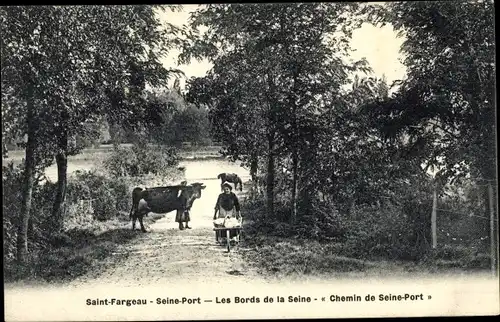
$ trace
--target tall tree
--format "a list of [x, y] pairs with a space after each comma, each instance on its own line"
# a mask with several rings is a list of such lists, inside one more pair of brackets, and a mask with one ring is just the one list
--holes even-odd
[[[209, 25], [209, 32], [201, 39], [191, 39], [194, 47], [185, 46], [181, 60], [186, 60], [192, 57], [206, 57], [214, 63], [215, 67], [205, 80], [191, 83], [188, 99], [196, 97], [193, 101], [203, 102], [211, 107], [210, 114], [215, 138], [227, 144], [225, 151], [235, 159], [247, 160], [262, 155], [267, 158], [267, 183], [268, 213], [272, 214], [274, 205], [274, 177], [277, 134], [276, 130], [277, 116], [277, 103], [276, 92], [278, 73], [275, 49], [263, 43], [264, 39], [252, 38], [250, 25], [255, 17], [263, 27], [272, 25], [268, 4], [259, 14], [255, 5], [210, 5], [194, 14], [192, 28], [196, 30], [199, 25]], [[251, 129], [245, 128], [245, 119], [254, 121]], [[234, 29], [234, 23], [243, 17], [245, 18], [237, 23], [238, 27]], [[191, 94], [200, 89], [203, 90], [196, 94]], [[262, 129], [252, 133], [252, 129]], [[261, 149], [264, 141], [266, 148]], [[269, 31], [274, 33], [275, 27]], [[253, 144], [247, 144], [253, 140]]]
[[488, 185], [497, 182], [496, 167], [496, 118], [495, 73], [494, 8], [493, 0], [452, 2], [444, 1], [413, 1], [388, 3], [383, 6], [372, 5], [370, 17], [374, 24], [392, 24], [401, 36], [405, 37], [401, 50], [407, 70], [407, 77], [399, 83], [399, 90], [390, 99], [367, 106], [374, 124], [388, 140], [399, 141], [401, 156], [435, 172], [435, 185], [442, 195], [444, 185], [469, 178], [483, 186], [483, 203], [486, 213], [488, 209]]
[[401, 50], [405, 57], [404, 63], [407, 69], [407, 78], [403, 81], [395, 97], [383, 103], [371, 107], [374, 121], [379, 124], [388, 136], [405, 135], [408, 139], [409, 149], [420, 152], [411, 155], [420, 158], [422, 162], [439, 170], [438, 175], [444, 182], [466, 176], [496, 181], [495, 128], [495, 75], [494, 8], [493, 1], [457, 1], [389, 2], [384, 6], [373, 6], [371, 17], [376, 24], [390, 23], [405, 39]]
[[[333, 107], [333, 103], [340, 94], [340, 90], [348, 81], [348, 73], [360, 70], [368, 70], [364, 61], [350, 63], [343, 60], [349, 51], [348, 40], [353, 29], [360, 25], [358, 20], [352, 18], [358, 8], [358, 4], [342, 3], [313, 4], [210, 5], [194, 14], [192, 26], [207, 25], [208, 31], [202, 37], [194, 39], [192, 47], [185, 45], [182, 57], [208, 57], [214, 64], [213, 73], [197, 83], [192, 82], [190, 92], [197, 91], [197, 99], [204, 102], [213, 100], [212, 114], [217, 122], [215, 129], [222, 139], [226, 138], [228, 151], [234, 158], [240, 159], [242, 154], [253, 160], [262, 154], [262, 142], [266, 142], [268, 212], [272, 214], [274, 175], [277, 157], [291, 157], [293, 178], [292, 192], [295, 206], [298, 192], [299, 178], [303, 194], [302, 198], [307, 199], [310, 181], [305, 173], [309, 166], [307, 159], [314, 150], [311, 140], [315, 135], [317, 122], [322, 110]], [[293, 210], [292, 221], [296, 216], [297, 210]], [[304, 199], [305, 208], [310, 203]], [[245, 119], [256, 122], [241, 122]], [[298, 164], [303, 157], [303, 165]]]
[[[27, 137], [25, 168], [25, 182], [23, 194], [21, 221], [18, 236], [18, 259], [22, 262], [26, 261], [27, 245], [26, 233], [31, 207], [31, 194], [36, 167], [55, 157], [58, 169], [58, 187], [53, 212], [54, 216], [61, 216], [65, 199], [67, 162], [67, 155], [79, 152], [69, 145], [68, 140], [81, 132], [83, 123], [96, 120], [103, 115], [108, 115], [113, 122], [132, 121], [131, 115], [140, 108], [140, 94], [146, 84], [156, 85], [165, 81], [172, 72], [161, 65], [160, 58], [169, 48], [169, 35], [175, 31], [171, 26], [163, 29], [155, 14], [156, 8], [151, 6], [45, 6], [41, 7], [5, 7], [1, 9], [2, 29], [2, 99], [10, 102], [12, 118], [20, 125]], [[27, 115], [23, 118], [16, 118], [15, 115]]]

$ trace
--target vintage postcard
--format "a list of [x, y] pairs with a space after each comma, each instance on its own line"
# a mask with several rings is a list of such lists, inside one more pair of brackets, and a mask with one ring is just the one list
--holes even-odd
[[462, 316], [499, 315], [498, 244], [498, 183], [497, 179], [494, 12], [493, 1], [454, 1], [273, 3], [245, 4], [1, 6], [2, 161], [5, 321], [135, 321]]

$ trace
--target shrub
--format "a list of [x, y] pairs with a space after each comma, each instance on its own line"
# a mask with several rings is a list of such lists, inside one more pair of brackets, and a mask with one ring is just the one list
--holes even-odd
[[128, 211], [130, 208], [130, 189], [132, 182], [122, 178], [107, 178], [106, 176], [97, 174], [92, 171], [77, 171], [74, 177], [68, 181], [68, 201], [73, 204], [77, 203], [81, 200], [92, 200], [91, 207], [95, 219], [103, 221], [111, 219], [116, 217], [120, 211]]
[[131, 149], [119, 147], [117, 149], [113, 150], [112, 154], [105, 160], [103, 165], [107, 172], [116, 177], [123, 176], [127, 176], [137, 175], [138, 171], [137, 167], [138, 161], [135, 154], [131, 153]]
[[128, 176], [137, 176], [151, 174], [163, 176], [166, 176], [169, 169], [176, 166], [180, 160], [177, 154], [176, 148], [149, 145], [141, 146], [135, 145], [131, 148], [124, 148], [120, 147], [112, 152], [110, 156], [104, 162], [104, 166], [107, 172], [113, 177]]
[[109, 188], [113, 191], [115, 199], [116, 209], [119, 211], [129, 211], [131, 206], [131, 188], [134, 183], [134, 181], [123, 178], [117, 178], [109, 181]]
[[[4, 271], [4, 277], [9, 280], [27, 277], [60, 277], [71, 269], [73, 275], [78, 273], [80, 264], [86, 267], [90, 264], [77, 256], [74, 252], [75, 247], [87, 247], [95, 232], [116, 231], [118, 221], [124, 219], [128, 220], [128, 214], [130, 210], [131, 190], [136, 183], [134, 178], [111, 178], [93, 171], [78, 171], [68, 178], [66, 201], [66, 213], [63, 219], [52, 217], [52, 211], [57, 185], [50, 182], [41, 183], [37, 182], [33, 185], [32, 198], [32, 212], [29, 223], [28, 232], [29, 265], [19, 265], [15, 263], [16, 252], [17, 226], [19, 222], [23, 176], [24, 172], [22, 163], [16, 167], [11, 162], [8, 166], [4, 166], [2, 179], [3, 193]], [[81, 235], [91, 231], [92, 235], [88, 238]], [[126, 229], [125, 237], [131, 236]], [[92, 202], [80, 202], [83, 200], [92, 200]]]
[[309, 212], [301, 214], [300, 215], [295, 225], [294, 229], [296, 236], [302, 238], [313, 239], [319, 241], [334, 241], [339, 239], [343, 232], [341, 224], [341, 218], [338, 211], [331, 205], [325, 203], [317, 202], [311, 206]]
[[291, 202], [284, 200], [278, 201], [275, 206], [276, 211], [273, 217], [260, 215], [265, 212], [265, 201], [262, 197], [244, 205], [246, 214], [253, 219], [252, 228], [247, 232], [251, 234], [281, 237], [290, 237], [295, 239], [314, 240], [322, 243], [327, 242], [342, 243], [340, 255], [364, 259], [371, 258], [385, 258], [405, 260], [419, 260], [429, 249], [429, 240], [427, 222], [424, 218], [430, 214], [430, 206], [426, 202], [410, 201], [402, 201], [401, 205], [388, 204], [382, 207], [376, 206], [355, 206], [348, 212], [341, 213], [331, 204], [317, 201], [313, 204], [309, 213], [299, 213], [296, 223], [289, 223], [291, 211]]
[[36, 185], [33, 190], [30, 223], [28, 229], [28, 235], [29, 247], [32, 249], [39, 249], [44, 247], [44, 243], [48, 241], [53, 236], [51, 235], [56, 234], [63, 228], [63, 221], [59, 218], [53, 216], [52, 212], [56, 193], [57, 185], [54, 183], [47, 182], [43, 184]]
[[436, 259], [450, 260], [455, 259], [459, 259], [467, 257], [469, 257], [473, 255], [473, 251], [470, 249], [466, 247], [454, 246], [448, 245], [444, 245], [439, 247], [434, 251], [432, 253], [432, 257]]
[[[3, 166], [2, 184], [3, 188], [3, 221], [4, 243], [4, 260], [14, 260], [16, 249], [17, 227], [20, 217], [20, 209], [22, 198], [22, 187], [24, 172], [22, 163], [15, 167], [12, 162], [6, 166]], [[51, 235], [60, 228], [60, 222], [51, 216], [55, 191], [55, 185], [50, 183], [40, 184], [36, 182], [33, 187], [32, 194], [32, 213], [28, 225], [28, 243], [29, 249], [34, 250], [42, 248]]]
[[15, 242], [17, 237], [17, 233], [14, 228], [16, 228], [12, 222], [12, 218], [7, 217], [4, 213], [3, 220], [3, 236], [4, 240], [3, 247], [4, 257], [4, 261], [8, 262], [15, 259], [16, 249], [16, 244]]
[[208, 111], [204, 109], [199, 109], [193, 106], [180, 107], [179, 105], [178, 109], [169, 113], [161, 113], [157, 121], [159, 121], [156, 125], [149, 129], [154, 140], [161, 144], [174, 145], [181, 148], [183, 142], [190, 142], [194, 145], [208, 145], [211, 143], [210, 134], [210, 125], [208, 115]]
[[[345, 217], [343, 223], [345, 234], [345, 251], [346, 255], [360, 258], [387, 258], [394, 259], [415, 260], [424, 254], [427, 248], [425, 243], [427, 240], [418, 223], [419, 217], [411, 217], [415, 214], [407, 214], [402, 207], [394, 205], [387, 205], [383, 208], [373, 207], [355, 207], [352, 211], [350, 217]], [[422, 206], [416, 209], [425, 209]]]
[[114, 218], [119, 214], [116, 207], [116, 198], [112, 191], [107, 189], [100, 189], [100, 190], [93, 202], [94, 216], [96, 220], [105, 221]]

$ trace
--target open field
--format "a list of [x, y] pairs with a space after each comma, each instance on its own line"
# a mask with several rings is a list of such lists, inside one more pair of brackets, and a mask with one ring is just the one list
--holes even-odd
[[[99, 164], [109, 156], [113, 149], [112, 145], [102, 145], [98, 148], [94, 148], [84, 149], [80, 154], [68, 157], [68, 175], [78, 170], [88, 170]], [[214, 159], [218, 159], [222, 158], [219, 152], [220, 146], [207, 146], [198, 148], [185, 146], [178, 152], [182, 160]], [[24, 159], [24, 150], [14, 150], [9, 152], [9, 158], [2, 159], [2, 165], [4, 166], [11, 162], [15, 165], [19, 164]], [[54, 164], [46, 169], [45, 174], [50, 181], [57, 181], [57, 166]], [[131, 147], [131, 144], [122, 144], [121, 147]]]
[[[219, 146], [211, 146], [197, 147], [183, 146], [179, 151], [181, 158], [190, 158], [215, 157], [220, 157], [219, 151], [221, 147]], [[113, 145], [102, 145], [97, 148], [87, 148], [77, 155], [71, 156], [68, 158], [71, 160], [98, 160], [102, 158], [111, 153], [113, 149]], [[9, 157], [5, 159], [2, 159], [2, 163], [5, 164], [11, 161], [20, 162], [24, 157], [24, 150], [10, 150], [9, 153]], [[120, 147], [131, 147], [131, 144], [121, 144]]]

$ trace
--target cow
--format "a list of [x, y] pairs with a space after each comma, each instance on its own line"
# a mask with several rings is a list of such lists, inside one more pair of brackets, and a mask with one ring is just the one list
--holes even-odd
[[129, 217], [132, 221], [132, 229], [135, 230], [135, 223], [138, 218], [141, 227], [141, 231], [146, 232], [143, 223], [143, 217], [150, 212], [163, 214], [173, 211], [177, 211], [175, 221], [179, 223], [179, 230], [191, 229], [188, 224], [190, 220], [190, 216], [189, 212], [195, 200], [201, 197], [201, 191], [207, 187], [202, 183], [193, 183], [188, 185], [184, 181], [182, 184], [173, 186], [156, 187], [143, 189], [139, 187], [134, 188], [132, 192], [132, 208]]
[[220, 179], [221, 179], [221, 186], [225, 181], [236, 184], [235, 185], [235, 189], [237, 189], [239, 184], [240, 189], [238, 190], [242, 191], [242, 181], [240, 177], [237, 174], [233, 173], [220, 173], [217, 178]]

